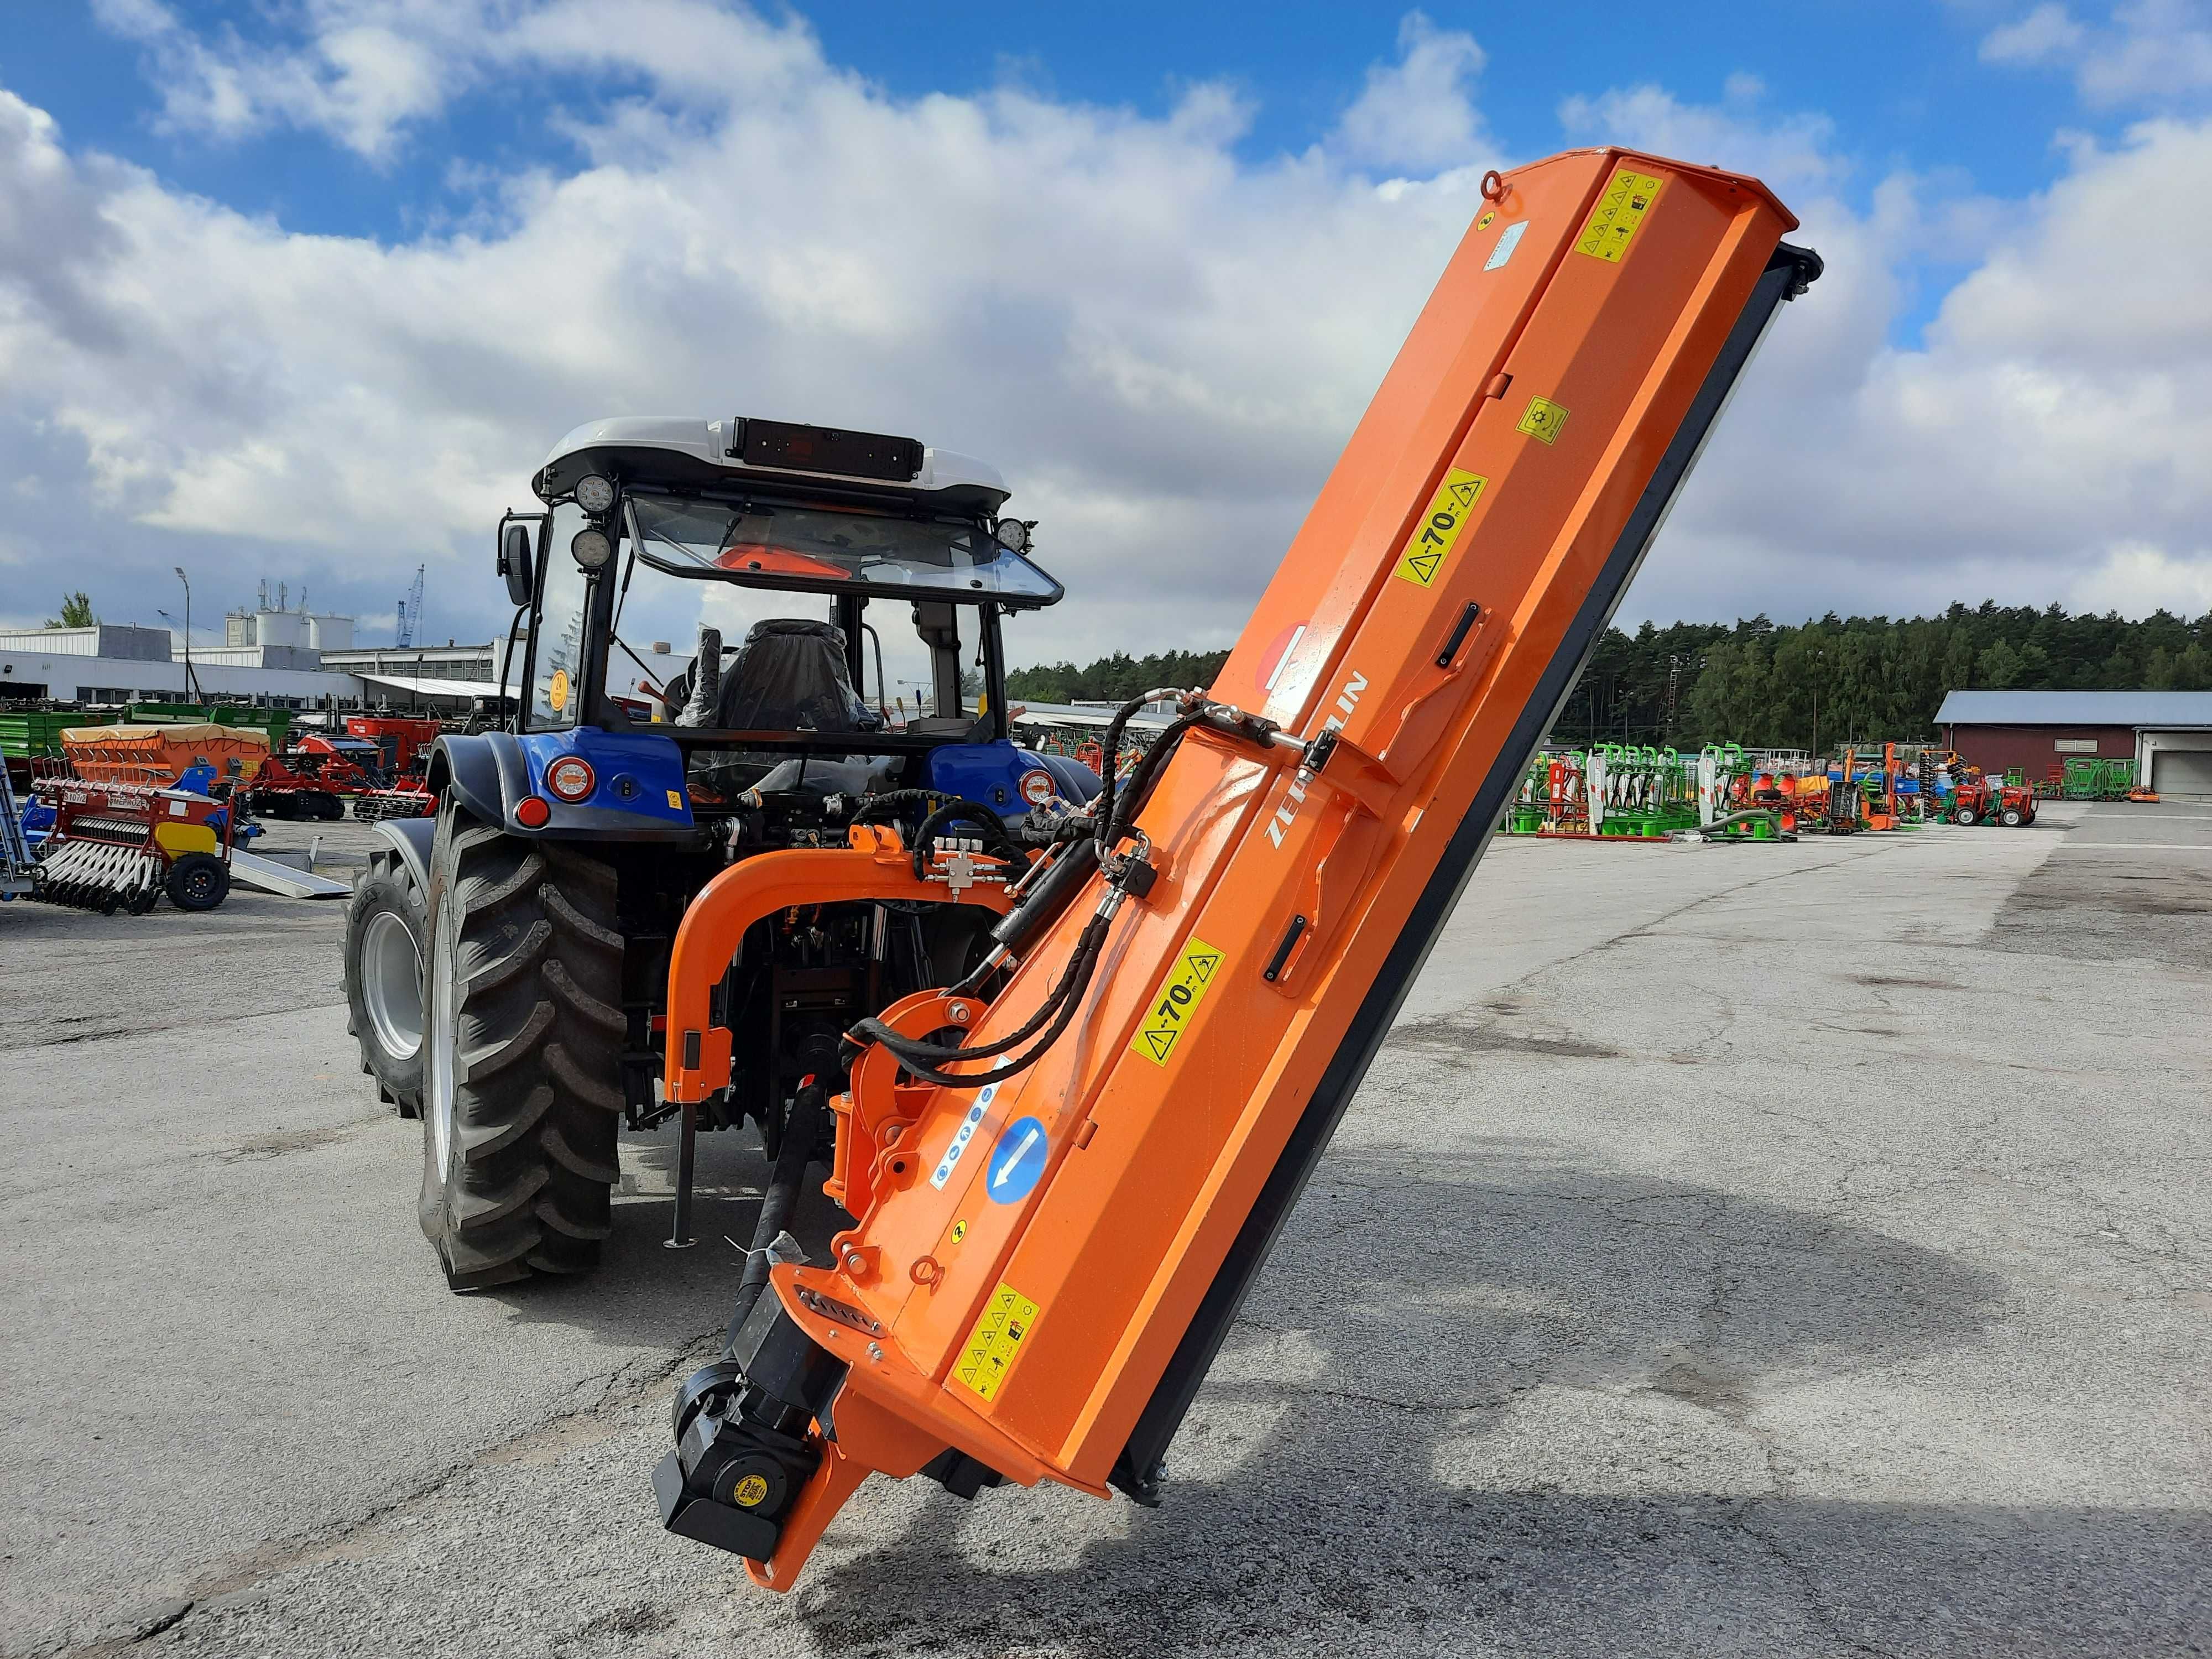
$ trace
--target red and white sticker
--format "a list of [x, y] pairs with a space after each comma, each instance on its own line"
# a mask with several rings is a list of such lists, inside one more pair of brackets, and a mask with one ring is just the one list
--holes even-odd
[[1281, 681], [1308, 629], [1309, 623], [1302, 622], [1282, 629], [1264, 653], [1256, 672], [1257, 682], [1262, 693], [1272, 694]]
[[1042, 806], [1048, 804], [1057, 793], [1057, 783], [1049, 773], [1042, 769], [1032, 769], [1024, 773], [1018, 781], [1018, 790], [1022, 799], [1031, 806]]

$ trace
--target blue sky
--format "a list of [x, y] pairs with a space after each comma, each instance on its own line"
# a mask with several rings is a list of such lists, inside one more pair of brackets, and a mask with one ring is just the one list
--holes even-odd
[[[1987, 596], [2126, 609], [2212, 607], [2202, 455], [2212, 317], [2145, 270], [2159, 201], [2193, 185], [2212, 151], [2212, 17], [2206, 0], [1752, 5], [1360, 8], [849, 4], [751, 11], [725, 0], [277, 0], [229, 6], [99, 0], [34, 9], [0, 50], [0, 483], [17, 498], [0, 544], [0, 620], [31, 618], [60, 577], [115, 611], [182, 557], [234, 602], [264, 574], [379, 618], [420, 561], [453, 632], [488, 633], [497, 615], [479, 546], [555, 435], [596, 413], [720, 405], [902, 428], [994, 456], [1047, 529], [1040, 542], [1072, 589], [1176, 568], [1165, 544], [1190, 532], [1228, 550], [1175, 614], [1190, 644], [1226, 642], [1466, 220], [1480, 167], [1613, 141], [1762, 173], [1799, 210], [1832, 274], [1780, 337], [1627, 607], [1632, 617], [1907, 610]], [[1033, 634], [1024, 656], [1137, 640], [1159, 611], [1118, 598]], [[1371, 233], [1402, 252], [1386, 270], [1346, 248]], [[2184, 272], [2206, 228], [2160, 231]], [[377, 480], [425, 477], [404, 511]]]

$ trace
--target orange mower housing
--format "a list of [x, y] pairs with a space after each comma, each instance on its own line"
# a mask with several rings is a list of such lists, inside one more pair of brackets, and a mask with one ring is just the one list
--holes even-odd
[[[966, 1048], [988, 1048], [1032, 1024], [1087, 950], [1096, 962], [1073, 1024], [1025, 1065], [947, 1052], [959, 1086], [916, 1085], [864, 1051], [837, 1110], [839, 1171], [868, 1171], [827, 1266], [782, 1264], [717, 1365], [678, 1392], [677, 1446], [654, 1474], [665, 1525], [744, 1556], [756, 1583], [788, 1589], [839, 1507], [868, 1474], [929, 1474], [964, 1496], [1006, 1480], [1161, 1501], [1164, 1454], [1237, 1310], [1478, 860], [1766, 326], [1820, 272], [1818, 257], [1780, 240], [1796, 222], [1755, 179], [1618, 149], [1568, 153], [1486, 179], [1486, 199], [1206, 697], [1191, 692], [1127, 835], [962, 1026]], [[672, 983], [665, 1089], [678, 1100], [720, 1085], [729, 1035], [704, 1024], [708, 1000]], [[678, 963], [695, 930], [728, 933], [702, 898], [678, 933]], [[931, 993], [908, 1023], [946, 1025], [950, 1004]], [[727, 967], [719, 945], [699, 956], [702, 976]]]

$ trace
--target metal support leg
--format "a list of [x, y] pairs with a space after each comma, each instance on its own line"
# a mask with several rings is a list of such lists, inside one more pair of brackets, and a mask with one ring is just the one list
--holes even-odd
[[696, 1242], [690, 1233], [690, 1217], [693, 1191], [698, 1108], [696, 1103], [686, 1102], [682, 1108], [678, 1167], [676, 1192], [672, 1236], [664, 1243], [664, 1248], [672, 1249], [690, 1249]]

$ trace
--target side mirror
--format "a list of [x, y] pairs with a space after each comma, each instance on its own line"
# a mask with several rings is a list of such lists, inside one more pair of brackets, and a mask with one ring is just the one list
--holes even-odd
[[504, 577], [511, 602], [520, 607], [532, 603], [534, 587], [532, 542], [529, 526], [523, 523], [508, 523], [501, 532], [498, 562], [499, 573]]

